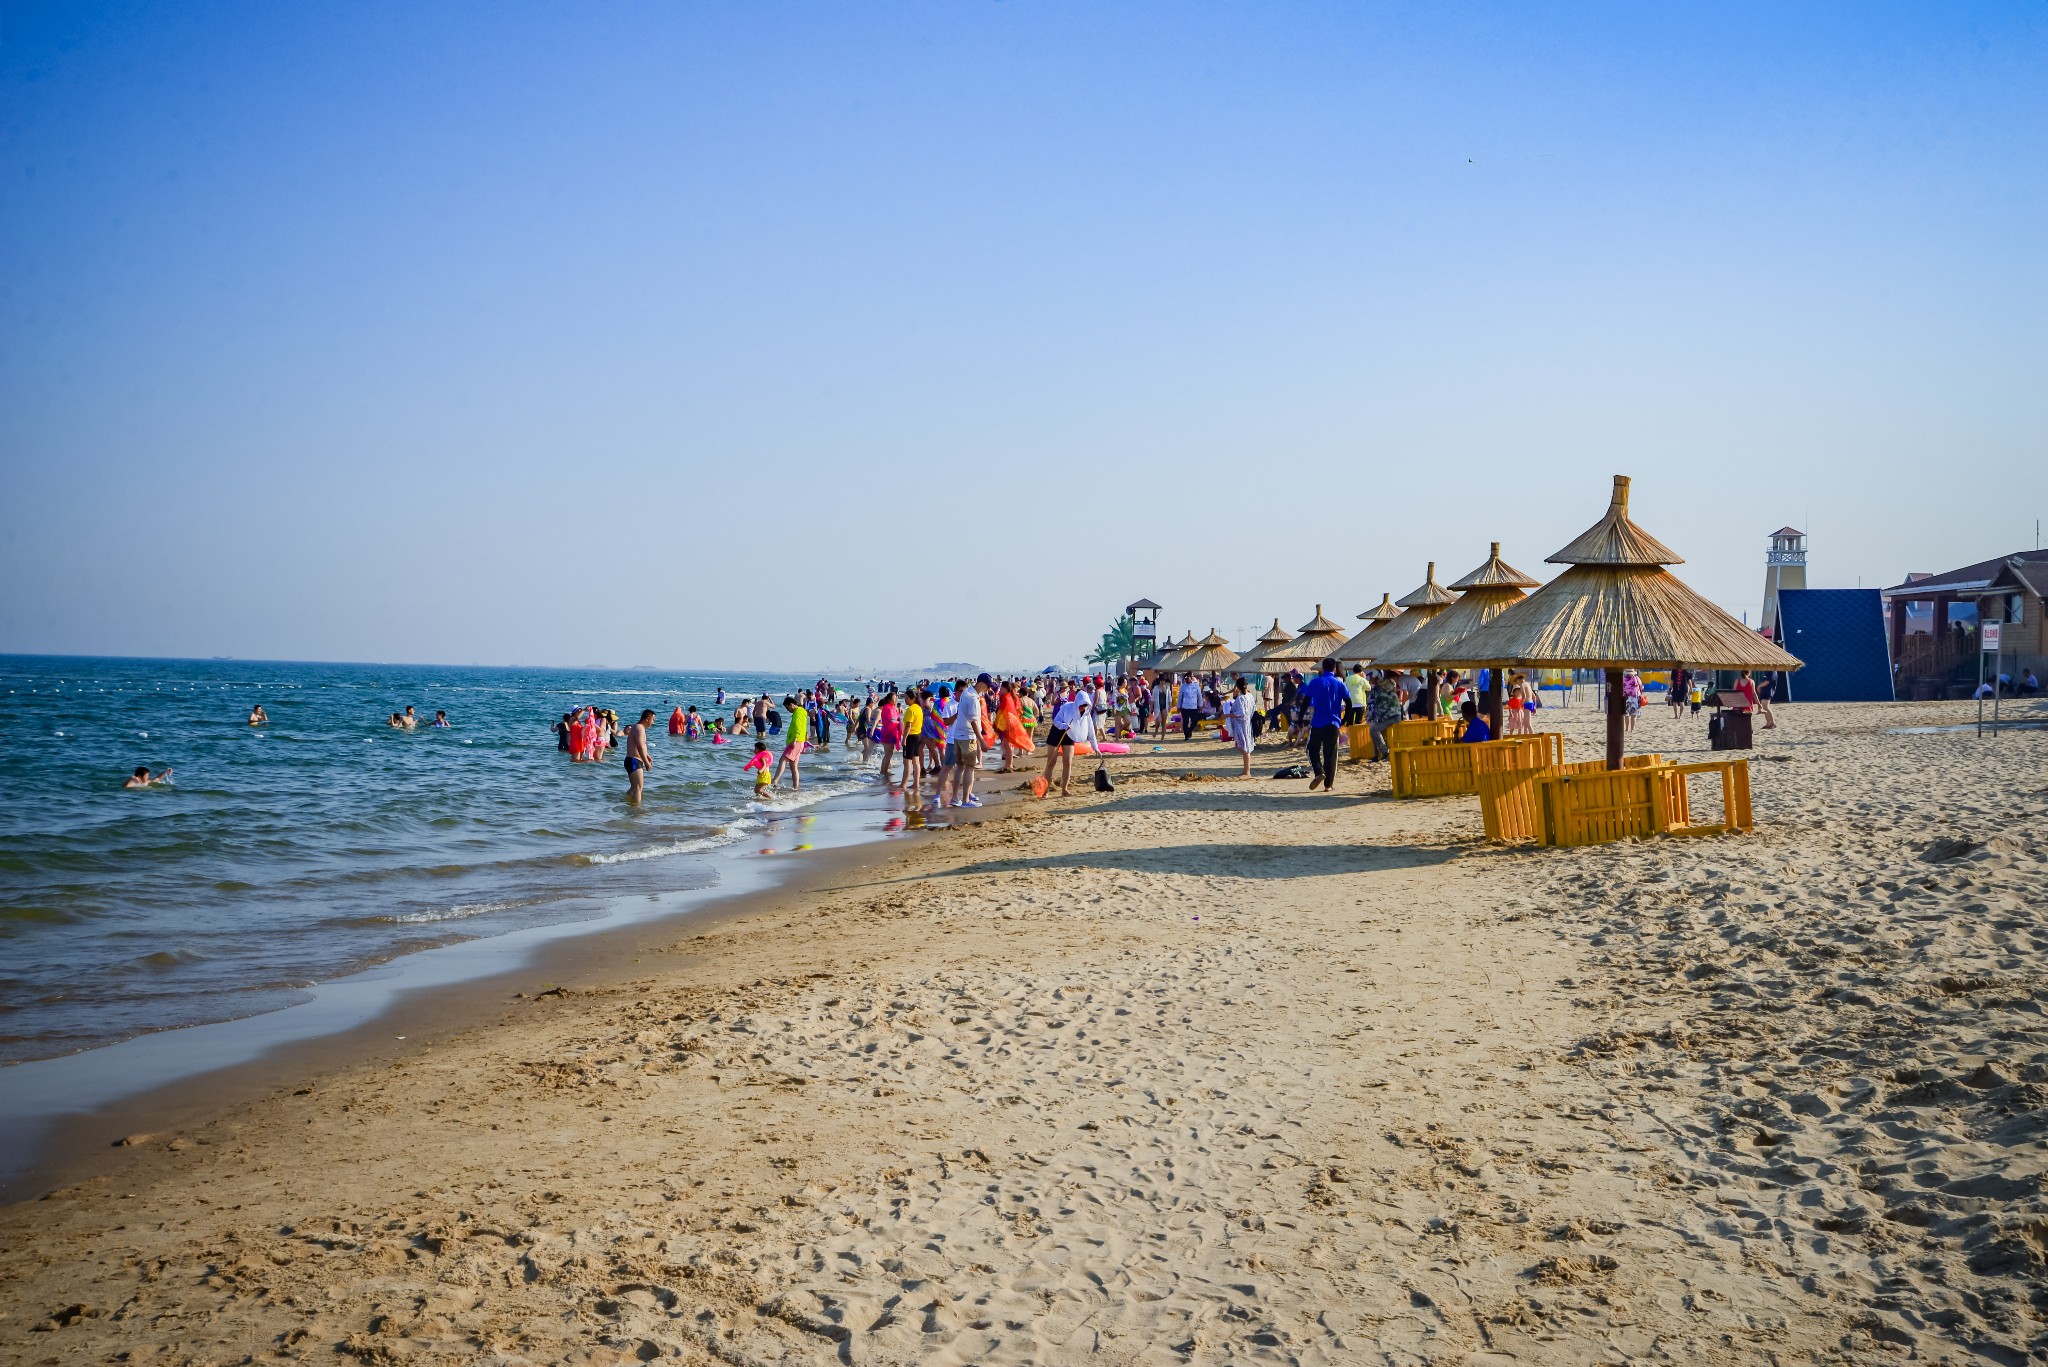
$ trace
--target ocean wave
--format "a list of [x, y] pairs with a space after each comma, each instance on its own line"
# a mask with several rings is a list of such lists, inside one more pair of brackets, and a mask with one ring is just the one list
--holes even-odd
[[382, 915], [366, 918], [369, 922], [383, 924], [425, 924], [464, 919], [493, 912], [513, 909], [526, 904], [515, 901], [493, 901], [478, 903], [457, 905], [442, 909], [426, 910], [410, 913]]
[[599, 689], [568, 688], [550, 690], [560, 696], [626, 696], [667, 697], [676, 696], [681, 690], [674, 689], [656, 690], [626, 689]]
[[708, 835], [632, 850], [604, 853], [581, 854], [574, 857], [575, 862], [590, 865], [608, 865], [699, 852], [734, 843], [764, 825], [761, 821], [742, 818]]
[[874, 777], [863, 777], [857, 779], [817, 783], [799, 791], [776, 797], [766, 801], [750, 803], [752, 810], [772, 812], [788, 812], [802, 809], [833, 798], [854, 793], [876, 781]]

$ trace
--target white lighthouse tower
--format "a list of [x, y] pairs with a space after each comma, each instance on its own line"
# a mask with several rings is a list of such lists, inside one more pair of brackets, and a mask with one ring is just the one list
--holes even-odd
[[1761, 623], [1762, 632], [1774, 640], [1781, 640], [1783, 634], [1779, 621], [1779, 592], [1785, 589], [1804, 589], [1806, 585], [1806, 534], [1786, 525], [1770, 535]]

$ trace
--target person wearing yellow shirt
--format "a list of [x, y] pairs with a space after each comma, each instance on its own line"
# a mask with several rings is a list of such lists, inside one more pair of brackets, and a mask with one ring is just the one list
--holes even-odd
[[911, 690], [903, 716], [903, 740], [904, 778], [907, 810], [915, 806], [921, 778], [924, 771], [925, 728], [926, 709], [923, 704], [924, 696], [919, 690]]
[[785, 697], [784, 706], [788, 711], [789, 720], [785, 735], [785, 748], [776, 767], [774, 781], [778, 782], [785, 765], [792, 778], [792, 791], [800, 790], [799, 760], [806, 744], [809, 727], [809, 712], [791, 695]]

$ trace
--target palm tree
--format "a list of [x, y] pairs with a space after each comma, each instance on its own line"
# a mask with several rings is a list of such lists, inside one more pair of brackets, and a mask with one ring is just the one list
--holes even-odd
[[1133, 660], [1136, 654], [1135, 615], [1125, 614], [1117, 619], [1103, 636], [1093, 651], [1084, 658], [1090, 663], [1109, 667], [1120, 661]]

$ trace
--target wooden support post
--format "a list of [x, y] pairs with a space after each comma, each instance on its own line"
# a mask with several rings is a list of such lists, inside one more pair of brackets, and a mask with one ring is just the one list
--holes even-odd
[[1488, 720], [1491, 735], [1496, 739], [1504, 737], [1503, 714], [1503, 669], [1496, 665], [1489, 670], [1489, 680], [1484, 696], [1484, 712]]
[[1621, 770], [1624, 746], [1624, 725], [1625, 711], [1623, 685], [1623, 671], [1619, 668], [1610, 668], [1605, 671], [1606, 683], [1606, 767], [1610, 770]]

